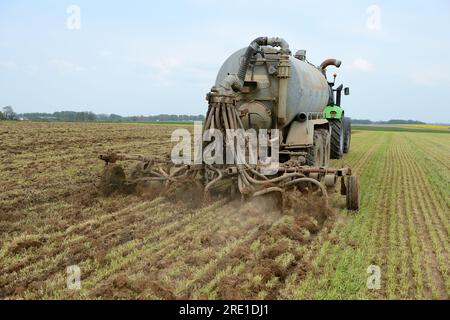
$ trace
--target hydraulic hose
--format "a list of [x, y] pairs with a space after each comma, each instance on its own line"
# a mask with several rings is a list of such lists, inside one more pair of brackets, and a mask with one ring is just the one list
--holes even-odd
[[243, 83], [245, 78], [246, 73], [250, 63], [250, 60], [257, 51], [261, 45], [267, 45], [267, 42], [268, 38], [266, 37], [258, 37], [250, 43], [250, 44], [247, 48], [242, 59], [240, 67], [237, 74], [238, 79]]
[[250, 61], [254, 54], [258, 51], [259, 47], [267, 45], [275, 47], [280, 47], [283, 54], [290, 54], [289, 45], [285, 39], [278, 37], [270, 37], [272, 38], [264, 37], [258, 37], [250, 43], [245, 52], [243, 56], [241, 64], [237, 74], [239, 81], [243, 84], [248, 67], [249, 67]]

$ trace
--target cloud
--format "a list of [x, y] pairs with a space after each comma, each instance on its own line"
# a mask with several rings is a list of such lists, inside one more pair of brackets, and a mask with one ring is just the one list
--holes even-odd
[[34, 75], [38, 73], [40, 69], [37, 65], [33, 64], [29, 64], [29, 65], [24, 66], [24, 72], [28, 74], [29, 75]]
[[353, 60], [349, 67], [350, 69], [363, 72], [371, 72], [374, 70], [373, 66], [370, 62], [363, 58], [357, 58]]
[[155, 58], [148, 60], [141, 61], [137, 63], [145, 67], [145, 69], [149, 70], [150, 72], [149, 76], [159, 84], [159, 85], [167, 87], [168, 86], [172, 86], [176, 84], [177, 76], [180, 72], [178, 71], [182, 68], [183, 62], [181, 58], [168, 56], [167, 57]]
[[71, 61], [63, 60], [56, 59], [51, 61], [51, 64], [56, 67], [59, 71], [66, 73], [77, 73], [82, 72], [86, 70], [86, 68], [82, 66], [72, 62]]
[[441, 84], [448, 83], [450, 80], [450, 76], [442, 70], [449, 70], [450, 68], [446, 68], [441, 66], [441, 68], [435, 67], [430, 66], [429, 68], [420, 70], [415, 70], [410, 76], [410, 77], [415, 85], [423, 87], [431, 87], [438, 86]]
[[12, 61], [0, 61], [0, 69], [10, 69], [8, 70], [15, 69], [17, 67], [16, 63]]
[[366, 10], [367, 17], [366, 22], [366, 28], [372, 31], [379, 31], [382, 29], [381, 20], [381, 8], [377, 5], [370, 5]]
[[98, 55], [103, 58], [108, 58], [112, 56], [112, 52], [107, 50], [102, 50], [98, 52]]

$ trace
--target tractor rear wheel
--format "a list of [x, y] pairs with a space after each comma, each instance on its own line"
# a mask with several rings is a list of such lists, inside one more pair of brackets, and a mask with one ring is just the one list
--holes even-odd
[[335, 119], [337, 120], [330, 120], [331, 132], [331, 149], [330, 151], [331, 155], [331, 159], [338, 159], [342, 158], [344, 147], [344, 127], [342, 122], [343, 121]]
[[348, 153], [350, 149], [351, 135], [351, 120], [349, 117], [345, 117], [343, 118], [344, 136], [344, 140], [343, 151], [344, 153]]

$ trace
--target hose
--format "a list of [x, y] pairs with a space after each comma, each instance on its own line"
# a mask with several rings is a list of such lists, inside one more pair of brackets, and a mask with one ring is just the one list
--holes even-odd
[[242, 58], [242, 61], [239, 69], [237, 75], [237, 77], [241, 83], [242, 85], [244, 82], [245, 76], [250, 63], [250, 60], [257, 51], [261, 45], [267, 45], [267, 42], [268, 38], [266, 37], [259, 37], [255, 39], [254, 39], [247, 48]]
[[218, 177], [211, 181], [206, 185], [204, 189], [205, 193], [207, 193], [212, 186], [217, 182], [221, 180], [223, 176], [221, 171], [209, 165], [208, 166], [209, 168], [216, 171], [218, 173]]
[[253, 194], [253, 196], [260, 196], [269, 193], [274, 192], [278, 192], [283, 193], [283, 189], [282, 189], [278, 187], [271, 187], [269, 188], [268, 188], [258, 191]]
[[254, 39], [247, 48], [242, 58], [242, 61], [239, 69], [237, 75], [238, 80], [239, 80], [241, 85], [243, 85], [245, 78], [250, 62], [250, 61], [254, 54], [258, 51], [259, 47], [267, 45], [275, 47], [280, 47], [283, 54], [290, 54], [289, 45], [285, 39], [278, 37], [270, 37], [272, 38], [264, 37], [259, 37]]

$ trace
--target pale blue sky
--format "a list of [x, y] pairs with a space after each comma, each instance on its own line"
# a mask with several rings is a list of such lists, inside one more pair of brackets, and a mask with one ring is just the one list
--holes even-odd
[[[351, 117], [378, 120], [397, 118], [423, 120], [429, 122], [450, 122], [450, 1], [281, 1], [231, 1], [201, 0], [156, 2], [144, 1], [31, 1], [0, 1], [0, 106], [12, 105], [17, 112], [51, 112], [59, 110], [89, 110], [98, 113], [113, 113], [128, 115], [171, 113], [180, 114], [204, 114], [207, 106], [204, 98], [215, 80], [216, 73], [228, 55], [245, 46], [257, 36], [282, 36], [289, 42], [292, 50], [306, 49], [309, 60], [316, 64], [329, 57], [339, 58], [344, 62], [338, 73], [338, 80], [351, 87], [351, 95], [345, 98], [343, 105]], [[81, 30], [71, 30], [66, 27], [69, 5], [77, 5], [81, 10]], [[367, 8], [376, 4], [381, 10], [379, 28], [369, 28]]]

